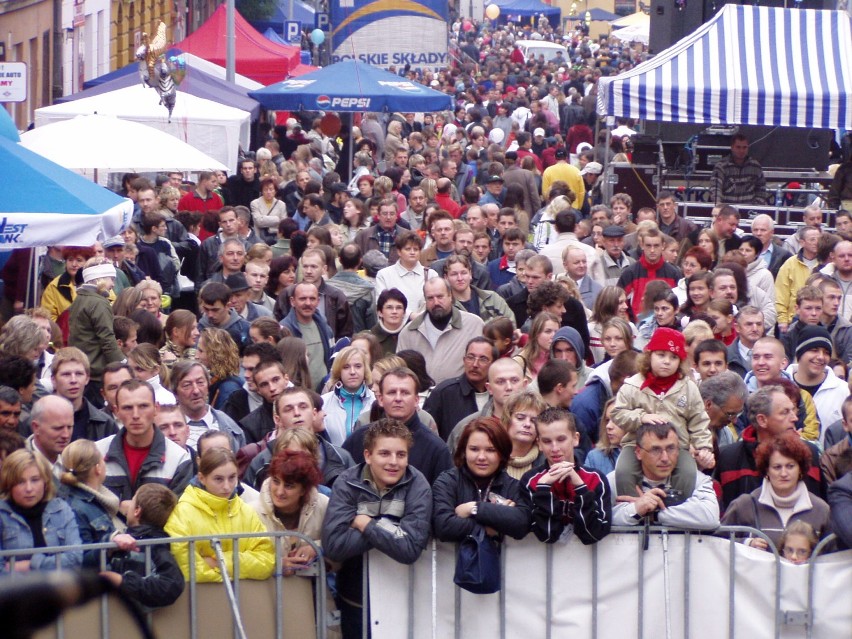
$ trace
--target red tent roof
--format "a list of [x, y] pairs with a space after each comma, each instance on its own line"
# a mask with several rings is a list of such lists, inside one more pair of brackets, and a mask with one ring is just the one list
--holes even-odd
[[[235, 71], [265, 85], [269, 85], [286, 79], [290, 70], [300, 64], [299, 47], [281, 45], [271, 42], [253, 28], [237, 11], [235, 18], [236, 50]], [[226, 66], [226, 7], [223, 3], [204, 24], [182, 41], [173, 45], [177, 48], [222, 66]]]

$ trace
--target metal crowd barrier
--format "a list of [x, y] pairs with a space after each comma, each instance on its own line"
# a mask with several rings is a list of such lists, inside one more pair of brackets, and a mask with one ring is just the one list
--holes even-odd
[[[197, 578], [195, 547], [198, 542], [211, 542], [224, 579], [222, 584], [208, 584], [223, 587], [233, 620], [232, 635], [235, 639], [243, 639], [247, 636], [240, 604], [241, 586], [239, 552], [233, 552], [233, 575], [229, 575], [221, 545], [223, 540], [230, 540], [236, 545], [240, 539], [259, 538], [272, 538], [275, 554], [275, 568], [272, 576], [275, 606], [274, 615], [274, 639], [282, 639], [285, 635], [284, 599], [285, 579], [311, 578], [313, 585], [313, 599], [315, 607], [314, 621], [317, 639], [327, 639], [327, 585], [325, 564], [322, 560], [322, 548], [311, 539], [299, 533], [289, 532], [226, 534], [161, 539], [137, 540], [137, 546], [145, 555], [146, 574], [150, 574], [153, 569], [151, 555], [152, 547], [175, 543], [189, 543], [189, 575], [183, 596], [188, 596], [189, 624], [189, 639], [198, 639], [199, 614], [205, 612], [199, 609], [199, 585]], [[39, 554], [55, 555], [56, 567], [60, 570], [62, 554], [70, 552], [98, 551], [100, 570], [109, 570], [108, 553], [118, 550], [114, 543], [93, 544], [14, 550], [0, 550], [0, 565], [8, 565], [8, 574], [0, 575], [0, 583], [5, 579], [14, 579], [14, 564], [17, 557]], [[299, 571], [292, 577], [285, 577], [283, 563], [287, 550], [285, 538], [298, 538], [312, 547], [319, 558], [311, 567]], [[98, 603], [99, 613], [99, 639], [110, 639], [110, 597], [104, 594]], [[63, 639], [66, 635], [63, 618], [61, 616], [55, 624], [55, 635], [57, 639]], [[167, 607], [147, 613], [147, 621], [150, 627], [159, 611], [167, 611]], [[126, 639], [123, 632], [120, 639]]]
[[[591, 639], [664, 637], [668, 639], [710, 636], [720, 638], [826, 636], [813, 634], [816, 603], [824, 608], [836, 604], [822, 593], [819, 603], [814, 598], [816, 563], [821, 551], [833, 542], [833, 535], [822, 542], [807, 567], [807, 599], [798, 567], [784, 563], [770, 539], [758, 529], [728, 525], [709, 532], [693, 532], [656, 527], [620, 527], [599, 544], [584, 548], [575, 538], [566, 544], [542, 545], [531, 537], [504, 545], [502, 585], [498, 595], [474, 596], [452, 585], [452, 569], [455, 557], [454, 546], [434, 541], [414, 566], [388, 565], [391, 560], [372, 551], [369, 565], [380, 572], [369, 577], [372, 606], [370, 624], [373, 639], [452, 637], [456, 639], [487, 636], [503, 639], [523, 636], [551, 638], [566, 636]], [[754, 555], [734, 540], [749, 536], [766, 540], [770, 552]], [[755, 597], [746, 576], [760, 574], [760, 600], [768, 605], [754, 609], [745, 602]], [[708, 594], [706, 561], [711, 555], [716, 558], [711, 567], [726, 566], [710, 580], [717, 589]], [[844, 636], [852, 636], [852, 614], [845, 615], [844, 622], [848, 622]], [[764, 632], [754, 636], [749, 626], [758, 623]], [[654, 543], [654, 555], [645, 553], [649, 539]], [[707, 628], [708, 610], [715, 618], [713, 628]], [[852, 564], [843, 558], [842, 570], [848, 571]], [[537, 599], [530, 598], [529, 589], [536, 590]], [[431, 600], [424, 589], [431, 583]], [[623, 624], [614, 635], [615, 622]], [[793, 578], [787, 584], [782, 573]]]
[[[708, 603], [690, 591], [690, 579], [703, 568], [692, 566], [691, 541], [712, 538], [729, 539], [727, 587], [725, 594], [730, 613], [727, 622], [727, 639], [735, 639], [746, 634], [737, 630], [738, 575], [743, 568], [735, 539], [748, 536], [764, 539], [768, 544], [774, 569], [771, 597], [773, 610], [745, 610], [745, 615], [763, 615], [772, 625], [772, 637], [790, 636], [789, 628], [800, 625], [809, 639], [814, 636], [818, 558], [834, 543], [834, 534], [823, 540], [815, 549], [807, 569], [807, 602], [804, 610], [782, 610], [782, 564], [778, 549], [763, 532], [745, 526], [724, 526], [710, 532], [693, 532], [657, 527], [615, 527], [611, 536], [636, 563], [637, 639], [656, 634], [645, 631], [646, 599], [655, 595], [646, 593], [646, 551], [650, 541], [657, 537], [663, 551], [663, 602], [656, 601], [658, 611], [661, 603], [665, 618], [664, 632], [657, 633], [667, 638], [695, 636], [698, 631], [693, 624], [694, 606]], [[378, 622], [396, 602], [385, 600], [364, 617], [364, 637], [370, 632], [375, 639], [385, 636], [414, 638], [452, 636], [456, 639], [471, 635], [469, 617], [471, 613], [465, 602], [484, 608], [489, 598], [471, 595], [452, 585], [453, 546], [433, 541], [422, 557], [413, 566], [402, 566], [385, 557], [371, 562], [368, 554], [364, 562], [364, 592], [379, 591], [376, 576], [369, 573], [372, 564], [392, 581], [397, 599], [407, 607], [404, 624], [390, 625], [391, 635]], [[287, 623], [283, 611], [285, 579], [282, 561], [286, 553], [284, 538], [299, 538], [309, 544], [321, 558], [321, 550], [312, 540], [298, 533], [283, 532], [168, 538], [167, 543], [188, 542], [191, 574], [185, 594], [189, 599], [189, 638], [198, 639], [199, 616], [209, 611], [199, 610], [199, 585], [195, 577], [195, 544], [211, 541], [223, 573], [227, 574], [221, 541], [261, 537], [273, 538], [275, 550], [274, 591], [274, 638], [284, 637]], [[556, 576], [563, 568], [554, 566], [554, 555], [561, 550], [529, 538], [511, 545], [525, 546], [544, 560], [543, 575], [536, 575], [534, 566], [524, 567], [528, 582], [542, 587], [544, 600], [536, 602], [546, 623], [542, 636], [547, 639], [560, 635], [552, 627], [553, 616], [561, 611]], [[606, 584], [600, 582], [607, 551], [597, 544], [577, 551], [590, 554], [590, 596], [588, 635], [592, 639], [607, 639], [610, 635], [600, 628], [613, 607]], [[318, 639], [327, 639], [326, 598], [328, 594], [324, 562], [318, 560], [310, 570], [300, 571], [299, 576], [312, 578], [315, 632]], [[117, 548], [112, 544], [93, 544], [0, 552], [0, 561], [13, 570], [15, 557], [37, 554], [53, 554], [59, 568], [63, 552], [98, 551], [102, 570], [108, 568], [107, 553]], [[222, 584], [231, 613], [233, 638], [242, 639], [247, 636], [239, 591], [249, 582], [240, 580], [239, 553], [234, 553], [234, 574]], [[503, 585], [497, 597], [497, 629], [491, 636], [514, 637], [515, 615], [534, 612], [520, 609], [511, 601], [507, 588], [507, 552], [501, 554], [503, 565]], [[111, 633], [109, 597], [103, 595], [98, 602], [100, 632], [87, 636], [107, 639], [118, 634], [124, 639], [127, 632]], [[681, 576], [669, 565], [669, 540], [676, 536], [684, 538], [682, 553], [670, 561], [683, 563]], [[145, 550], [146, 570], [151, 571], [151, 548], [163, 540], [140, 540], [137, 545]], [[446, 604], [451, 601], [453, 619], [451, 628], [440, 628], [439, 616], [448, 614]], [[62, 617], [55, 623], [55, 637], [62, 639], [67, 635]], [[148, 625], [159, 612], [148, 613]], [[675, 593], [681, 577], [683, 592]], [[673, 619], [682, 608], [682, 617]], [[628, 540], [635, 536], [635, 545]]]

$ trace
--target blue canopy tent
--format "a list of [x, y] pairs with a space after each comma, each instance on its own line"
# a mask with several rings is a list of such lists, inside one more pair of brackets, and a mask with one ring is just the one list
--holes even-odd
[[[368, 64], [355, 60], [345, 60], [299, 77], [284, 81], [249, 93], [251, 97], [258, 100], [266, 109], [298, 111], [361, 112], [427, 112], [451, 109], [453, 102], [452, 97]], [[349, 166], [352, 167], [352, 144], [349, 148]], [[350, 115], [349, 125], [351, 130], [352, 120]]]
[[724, 6], [712, 20], [653, 58], [622, 74], [600, 78], [597, 105], [598, 114], [620, 117], [661, 121], [845, 129], [852, 128], [852, 100], [848, 94], [852, 83], [852, 18], [846, 12], [728, 4]]
[[263, 36], [276, 44], [289, 45], [290, 43], [286, 42], [283, 37], [276, 32], [273, 28], [270, 27], [263, 31]]
[[557, 7], [551, 6], [544, 3], [539, 0], [495, 0], [494, 4], [500, 7], [499, 22], [512, 17], [535, 18], [543, 14], [547, 17], [549, 23], [554, 27], [558, 27], [561, 22], [561, 10]]
[[384, 70], [356, 60], [345, 60], [299, 77], [274, 84], [259, 90], [249, 92], [249, 96], [261, 103], [265, 108], [279, 110], [316, 110], [346, 112], [390, 112], [399, 111], [422, 112], [437, 111], [452, 108], [452, 97]]
[[4, 168], [4, 181], [15, 188], [0, 189], [0, 248], [8, 249], [55, 245], [67, 245], [90, 246], [98, 239], [115, 235], [130, 222], [133, 211], [133, 203], [75, 173], [60, 166], [0, 135], [0, 163]]
[[[257, 120], [260, 110], [260, 104], [248, 96], [248, 90], [238, 85], [216, 77], [194, 66], [191, 60], [187, 61], [187, 72], [179, 88], [182, 92], [249, 112], [252, 120]], [[134, 62], [119, 69], [84, 83], [84, 90], [74, 94], [57, 98], [54, 103], [64, 103], [139, 84], [138, 63]], [[179, 49], [170, 49], [166, 55], [170, 56], [183, 54]]]

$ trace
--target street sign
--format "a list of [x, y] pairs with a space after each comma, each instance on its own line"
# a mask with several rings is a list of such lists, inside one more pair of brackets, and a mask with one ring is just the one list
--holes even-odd
[[301, 22], [297, 21], [284, 21], [284, 38], [288, 43], [298, 44], [301, 40]]
[[330, 26], [329, 13], [325, 12], [317, 12], [315, 15], [315, 28], [324, 31], [330, 31]]
[[27, 100], [27, 65], [23, 62], [2, 62], [0, 65], [0, 102], [23, 102]]

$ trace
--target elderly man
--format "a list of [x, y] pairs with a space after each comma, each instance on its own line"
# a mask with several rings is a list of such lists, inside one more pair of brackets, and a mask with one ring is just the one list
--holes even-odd
[[28, 449], [42, 455], [51, 465], [57, 478], [64, 470], [61, 463], [60, 455], [71, 441], [74, 424], [74, 411], [71, 402], [63, 397], [48, 395], [35, 402], [31, 415], [31, 425], [32, 433], [27, 439], [26, 445]]
[[462, 352], [467, 343], [473, 338], [481, 335], [484, 324], [481, 318], [453, 307], [453, 298], [447, 281], [441, 278], [433, 278], [424, 284], [423, 289], [426, 305], [426, 312], [412, 321], [400, 332], [396, 350], [415, 349], [424, 355], [427, 365], [427, 371], [436, 383], [463, 374], [463, 364], [455, 354]]
[[424, 404], [424, 409], [433, 416], [438, 427], [438, 434], [446, 441], [455, 425], [464, 418], [482, 410], [488, 400], [487, 382], [490, 366], [499, 357], [496, 348], [485, 337], [475, 337], [468, 342], [463, 358], [464, 371], [462, 375], [446, 380], [435, 387]]
[[671, 423], [641, 424], [636, 433], [637, 443], [634, 453], [640, 464], [643, 478], [633, 494], [616, 495], [616, 470], [607, 476], [610, 485], [613, 507], [613, 524], [619, 526], [635, 526], [643, 522], [647, 516], [655, 524], [698, 530], [711, 530], [718, 527], [720, 512], [712, 481], [708, 476], [696, 470], [695, 488], [691, 494], [678, 494], [672, 487], [672, 476], [680, 451], [676, 429]]
[[606, 278], [603, 267], [599, 259], [596, 249], [580, 241], [575, 232], [577, 219], [572, 210], [559, 211], [555, 217], [554, 224], [557, 235], [555, 239], [541, 249], [541, 255], [549, 258], [552, 262], [554, 275], [559, 275], [565, 271], [563, 255], [568, 246], [578, 248], [585, 253], [587, 269], [591, 279], [602, 285]]
[[174, 364], [171, 375], [172, 389], [179, 406], [187, 420], [189, 429], [187, 446], [195, 448], [199, 437], [209, 430], [216, 430], [230, 435], [235, 450], [246, 444], [245, 433], [225, 412], [214, 409], [209, 403], [209, 391], [210, 377], [206, 367], [197, 361], [181, 360]]
[[751, 230], [753, 235], [761, 241], [763, 248], [759, 256], [765, 263], [774, 279], [782, 265], [788, 258], [792, 256], [792, 253], [783, 247], [781, 242], [775, 237], [774, 230], [774, 220], [768, 215], [764, 214], [760, 214], [752, 220]]
[[737, 374], [730, 371], [724, 371], [702, 382], [699, 388], [706, 412], [710, 420], [709, 427], [720, 450], [738, 440], [739, 436], [735, 424], [737, 419], [743, 411], [748, 392], [744, 382]]
[[767, 199], [766, 182], [762, 167], [759, 163], [748, 155], [749, 147], [749, 142], [746, 136], [742, 134], [735, 134], [732, 138], [730, 155], [715, 164], [711, 179], [711, 201], [720, 204], [766, 204]]
[[799, 228], [797, 232], [791, 235], [786, 238], [783, 245], [792, 255], [797, 255], [801, 248], [801, 244], [802, 234], [806, 228], [814, 228], [821, 231], [823, 220], [823, 210], [816, 204], [811, 204], [803, 210], [803, 226]]
[[583, 304], [589, 309], [593, 309], [597, 297], [603, 288], [602, 285], [592, 279], [588, 273], [588, 266], [585, 251], [576, 246], [567, 246], [563, 252], [563, 264], [566, 274], [577, 284]]
[[763, 313], [754, 306], [745, 306], [739, 310], [736, 320], [737, 337], [727, 350], [728, 369], [736, 373], [743, 378], [752, 370], [752, 350], [756, 341], [765, 335], [765, 330]]
[[636, 262], [634, 259], [627, 255], [624, 249], [625, 245], [624, 238], [626, 234], [623, 226], [611, 225], [603, 229], [602, 236], [603, 250], [598, 250], [599, 256], [605, 275], [604, 286], [615, 286], [622, 272]]
[[[715, 477], [721, 483], [723, 511], [738, 496], [749, 493], [759, 487], [762, 481], [757, 470], [754, 452], [760, 443], [773, 440], [786, 432], [796, 430], [797, 408], [786, 394], [783, 387], [775, 385], [768, 385], [761, 388], [750, 396], [748, 402], [748, 426], [742, 431], [740, 440], [722, 449], [715, 470]], [[821, 475], [819, 465], [819, 451], [812, 443], [806, 442], [811, 449], [813, 457], [810, 470], [803, 479], [809, 491], [817, 495], [821, 494]]]

